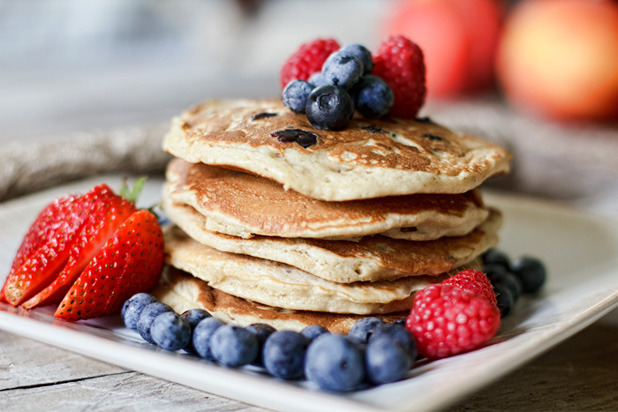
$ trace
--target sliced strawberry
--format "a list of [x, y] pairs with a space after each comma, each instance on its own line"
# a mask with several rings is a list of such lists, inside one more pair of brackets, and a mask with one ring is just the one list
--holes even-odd
[[[105, 185], [100, 185], [81, 197], [70, 196], [61, 198], [47, 206], [39, 215], [24, 238], [1, 292], [9, 303], [30, 309], [40, 304], [63, 301], [63, 305], [57, 310], [59, 318], [73, 319], [97, 316], [117, 311], [125, 300], [132, 294], [149, 289], [156, 283], [163, 264], [163, 241], [160, 227], [155, 216], [147, 211], [137, 211], [133, 202], [116, 195]], [[134, 200], [144, 180], [138, 180], [133, 191], [120, 191]], [[69, 302], [75, 297], [88, 298], [88, 301]], [[79, 285], [90, 288], [79, 290]], [[72, 305], [78, 305], [74, 311]]]
[[[6, 301], [13, 306], [19, 305], [38, 293], [54, 280], [72, 258], [83, 267], [88, 261], [83, 262], [77, 249], [85, 247], [84, 240], [94, 236], [101, 229], [100, 225], [107, 220], [109, 209], [106, 205], [116, 199], [120, 199], [133, 207], [129, 202], [120, 198], [105, 184], [96, 187], [81, 197], [62, 198], [48, 205], [34, 222], [22, 243], [12, 269], [5, 282], [2, 293]], [[108, 238], [114, 230], [109, 230]], [[127, 218], [129, 213], [123, 212]]]
[[3, 292], [7, 303], [16, 306], [33, 295], [41, 288], [52, 281], [65, 264], [69, 257], [69, 253], [68, 243], [74, 232], [67, 223], [60, 226], [64, 229], [61, 234], [51, 239], [45, 244], [39, 248], [16, 269], [7, 279], [3, 288]]
[[[39, 214], [25, 235], [13, 261], [7, 280], [13, 276], [16, 272], [25, 262], [30, 257], [39, 249], [49, 242], [56, 232], [61, 231], [68, 231], [71, 229], [66, 227], [66, 223], [62, 224], [64, 216], [67, 216], [68, 212], [72, 204], [76, 202], [77, 197], [73, 196], [66, 196], [55, 200], [45, 207]], [[0, 301], [6, 301], [4, 286], [0, 292]], [[73, 229], [79, 227], [79, 222], [73, 222]], [[5, 285], [11, 284], [7, 281]]]
[[70, 254], [70, 242], [87, 216], [83, 211], [85, 204], [83, 197], [71, 197], [55, 200], [43, 210], [32, 225], [23, 240], [2, 290], [2, 294], [5, 301], [14, 306], [18, 305], [36, 293], [53, 279], [62, 268], [69, 258]]
[[73, 284], [56, 311], [55, 317], [67, 320], [75, 320], [111, 314], [118, 311], [126, 299], [138, 292], [148, 290], [156, 283], [163, 265], [163, 238], [161, 229], [155, 216], [147, 210], [139, 210], [124, 222], [92, 260]]
[[46, 287], [22, 305], [27, 310], [41, 304], [60, 301], [87, 265], [125, 220], [136, 211], [135, 205], [131, 202], [114, 194], [110, 189], [87, 193], [84, 197], [83, 202], [88, 205], [88, 214], [71, 242], [70, 255], [67, 263], [60, 274]]
[[77, 196], [66, 196], [55, 200], [44, 208], [39, 214], [28, 230], [22, 241], [12, 265], [12, 270], [20, 266], [36, 250], [45, 244], [51, 237], [53, 232], [57, 230], [61, 219], [66, 216], [67, 212], [73, 203], [77, 200]]

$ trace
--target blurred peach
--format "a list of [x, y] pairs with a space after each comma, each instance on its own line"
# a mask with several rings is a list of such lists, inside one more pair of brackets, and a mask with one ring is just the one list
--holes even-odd
[[386, 19], [384, 26], [385, 34], [402, 34], [418, 44], [423, 51], [427, 68], [427, 90], [429, 96], [448, 97], [485, 88], [493, 83], [494, 61], [503, 12], [500, 1], [494, 0], [400, 0], [394, 4], [391, 15]]
[[505, 30], [501, 39], [496, 63], [497, 75], [506, 96], [514, 105], [550, 117], [564, 119], [605, 119], [618, 117], [618, 3], [610, 0], [525, 0], [516, 6], [506, 23]]

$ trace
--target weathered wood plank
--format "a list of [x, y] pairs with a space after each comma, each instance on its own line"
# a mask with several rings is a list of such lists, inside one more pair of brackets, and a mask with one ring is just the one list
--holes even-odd
[[18, 412], [51, 410], [74, 411], [179, 411], [218, 411], [257, 412], [266, 410], [209, 394], [135, 372], [128, 372], [47, 386], [18, 389], [0, 392], [0, 410], [7, 412]]
[[265, 410], [196, 390], [114, 366], [35, 341], [1, 331], [0, 336], [0, 411], [27, 411], [60, 410], [66, 411], [81, 410], [95, 411], [100, 410], [175, 410], [192, 411], [240, 411], [255, 412]]
[[449, 412], [472, 410], [518, 411], [618, 411], [618, 332], [618, 325], [594, 324], [544, 355], [534, 360], [520, 369], [449, 408]]
[[73, 380], [124, 372], [124, 369], [102, 362], [93, 360], [80, 355], [45, 344], [2, 331], [0, 331], [0, 390], [26, 386], [38, 385], [62, 381]]

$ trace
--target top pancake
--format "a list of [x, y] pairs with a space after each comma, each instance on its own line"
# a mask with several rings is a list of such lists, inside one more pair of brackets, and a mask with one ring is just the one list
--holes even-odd
[[[171, 129], [164, 139], [163, 148], [173, 155], [189, 162], [225, 166], [243, 170], [272, 179], [306, 196], [329, 201], [340, 201], [419, 193], [463, 193], [476, 187], [493, 174], [508, 172], [510, 155], [504, 150], [490, 143], [468, 135], [460, 135], [430, 121], [405, 120], [401, 119], [371, 120], [356, 116], [343, 131], [327, 131], [314, 129], [303, 114], [294, 114], [277, 99], [269, 100], [216, 100], [202, 104], [174, 119]], [[308, 136], [302, 144], [277, 136], [277, 132], [295, 128]]]

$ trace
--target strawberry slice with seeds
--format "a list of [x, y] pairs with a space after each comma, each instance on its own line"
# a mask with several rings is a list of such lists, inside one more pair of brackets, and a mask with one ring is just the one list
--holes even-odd
[[[12, 277], [28, 258], [47, 243], [53, 236], [54, 232], [60, 230], [60, 216], [66, 215], [65, 211], [69, 209], [71, 204], [75, 202], [77, 198], [74, 196], [66, 196], [55, 200], [44, 208], [39, 214], [25, 235], [13, 261], [8, 278]], [[6, 302], [4, 287], [0, 291], [0, 301]], [[75, 228], [79, 227], [76, 223]], [[66, 228], [61, 229], [66, 231]]]
[[[44, 208], [29, 229], [20, 246], [1, 292], [3, 300], [15, 307], [35, 294], [53, 279], [68, 260], [70, 255], [70, 242], [87, 216], [85, 210], [88, 206], [83, 197], [68, 196], [56, 200]], [[93, 191], [102, 190], [102, 187], [96, 187]]]
[[30, 297], [47, 284], [52, 281], [65, 264], [69, 256], [69, 252], [67, 244], [72, 234], [71, 227], [67, 224], [61, 224], [62, 233], [56, 236], [39, 248], [29, 257], [14, 271], [8, 277], [3, 288], [3, 294], [6, 302], [14, 306], [18, 305]]
[[77, 196], [64, 196], [54, 201], [45, 207], [39, 214], [28, 230], [17, 252], [13, 262], [11, 271], [13, 271], [23, 264], [25, 260], [48, 241], [52, 236], [52, 232], [59, 230], [60, 219], [77, 199]]
[[111, 314], [119, 311], [124, 301], [137, 292], [147, 290], [155, 285], [163, 265], [163, 235], [156, 217], [147, 210], [139, 210], [124, 222], [91, 261], [71, 287], [60, 304], [55, 314], [58, 319], [75, 320]]
[[60, 301], [84, 269], [105, 243], [125, 220], [137, 210], [132, 202], [116, 195], [108, 188], [99, 187], [100, 190], [91, 191], [83, 197], [82, 202], [87, 205], [87, 211], [86, 218], [71, 241], [70, 255], [66, 264], [62, 270], [50, 284], [24, 303], [22, 307], [29, 309], [41, 304]]

